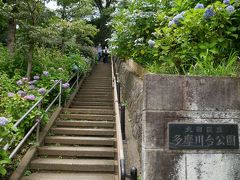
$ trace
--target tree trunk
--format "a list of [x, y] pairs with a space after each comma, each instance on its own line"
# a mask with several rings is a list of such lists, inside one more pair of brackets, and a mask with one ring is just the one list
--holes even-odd
[[33, 60], [33, 57], [34, 43], [30, 43], [27, 55], [28, 66], [27, 69], [27, 77], [30, 81], [32, 69]]
[[65, 40], [66, 36], [65, 35], [66, 32], [64, 28], [62, 31], [62, 33], [61, 37], [62, 35], [61, 39], [62, 37], [61, 44], [61, 49], [62, 53], [64, 53], [66, 48], [65, 42], [66, 44]]
[[[65, 35], [66, 31], [65, 28], [63, 28], [61, 38], [62, 38], [61, 41], [61, 50], [64, 54], [65, 51], [65, 47], [66, 49], [65, 44]], [[63, 5], [61, 14], [61, 18], [64, 20], [66, 20], [66, 5]]]
[[10, 18], [8, 23], [8, 27], [7, 42], [7, 47], [10, 54], [11, 55], [13, 55], [14, 51], [15, 33], [16, 35], [16, 20], [14, 18]]

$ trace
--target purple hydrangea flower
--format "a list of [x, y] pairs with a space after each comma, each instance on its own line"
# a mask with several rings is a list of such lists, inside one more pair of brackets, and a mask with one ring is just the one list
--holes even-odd
[[184, 11], [183, 11], [179, 14], [183, 16], [184, 16], [186, 12]]
[[148, 42], [149, 46], [149, 47], [153, 48], [155, 44], [155, 41], [154, 41], [150, 39]]
[[170, 27], [174, 24], [176, 23], [172, 20], [170, 21], [169, 22], [168, 27]]
[[8, 119], [4, 117], [0, 117], [0, 126], [4, 126], [10, 121]]
[[47, 71], [43, 71], [43, 75], [46, 76], [50, 75], [49, 74], [49, 72]]
[[27, 100], [33, 100], [31, 101], [35, 100], [35, 96], [31, 94], [32, 95], [27, 95], [23, 98]]
[[30, 90], [34, 90], [36, 88], [35, 85], [30, 85], [29, 88]]
[[214, 10], [212, 8], [208, 8], [208, 10], [207, 8], [204, 14], [204, 18], [207, 19], [208, 19], [215, 15]]
[[9, 92], [8, 95], [8, 97], [13, 97], [15, 94], [11, 92]]
[[20, 96], [23, 97], [27, 95], [27, 92], [20, 90], [16, 93]]
[[41, 78], [37, 75], [32, 78], [35, 80], [39, 80]]
[[204, 5], [200, 3], [198, 3], [195, 7], [194, 9], [203, 9], [204, 7]]
[[35, 80], [32, 80], [34, 81], [30, 81], [29, 84], [32, 85], [37, 83], [39, 81]]
[[235, 9], [234, 8], [232, 5], [230, 5], [226, 7], [227, 12], [230, 13], [234, 12]]
[[37, 91], [42, 95], [44, 95], [46, 93], [46, 89], [45, 88], [41, 88]]
[[22, 80], [18, 80], [17, 83], [18, 87], [19, 86], [23, 85], [23, 81]]
[[68, 83], [64, 83], [63, 85], [62, 83], [62, 88], [65, 89], [69, 88], [70, 86], [70, 84]]
[[183, 16], [185, 12], [183, 12], [181, 13], [176, 15], [173, 19], [174, 23], [178, 25], [180, 22], [180, 20], [184, 18]]
[[223, 0], [223, 3], [227, 5], [231, 4], [230, 3], [230, 1], [228, 0]]

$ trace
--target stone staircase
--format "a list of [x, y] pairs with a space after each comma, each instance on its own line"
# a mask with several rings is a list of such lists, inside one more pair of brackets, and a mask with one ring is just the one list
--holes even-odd
[[118, 169], [117, 164], [116, 139], [115, 120], [113, 106], [113, 96], [112, 87], [111, 66], [108, 64], [98, 64], [93, 70], [91, 75], [86, 79], [79, 91], [73, 100], [69, 108], [64, 108], [62, 112], [56, 120], [54, 125], [50, 130], [49, 134], [45, 138], [44, 145], [38, 148], [37, 156], [31, 161], [29, 169], [33, 172], [30, 176], [24, 176], [21, 180], [106, 180], [118, 180], [117, 173]]

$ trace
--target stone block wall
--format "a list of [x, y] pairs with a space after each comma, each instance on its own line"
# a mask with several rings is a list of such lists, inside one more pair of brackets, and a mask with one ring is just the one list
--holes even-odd
[[139, 154], [141, 154], [142, 146], [141, 147], [142, 141], [142, 118], [143, 98], [143, 83], [142, 79], [140, 79], [126, 63], [122, 61], [118, 61], [117, 70], [120, 79], [121, 85], [122, 100], [126, 105], [131, 123], [132, 129], [132, 133], [135, 139], [137, 140], [138, 144], [138, 150]]
[[195, 77], [179, 76], [159, 75], [149, 74], [144, 76], [143, 105], [143, 121], [142, 164], [142, 180], [236, 180], [240, 179], [240, 153], [239, 149], [233, 150], [210, 150], [206, 149], [202, 150], [170, 150], [168, 142], [168, 123], [176, 122], [187, 123], [194, 123], [203, 124], [207, 123], [236, 124], [240, 125], [240, 78]]

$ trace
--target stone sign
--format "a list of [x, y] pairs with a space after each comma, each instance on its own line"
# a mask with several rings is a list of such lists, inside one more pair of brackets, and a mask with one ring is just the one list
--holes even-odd
[[169, 123], [169, 149], [239, 149], [238, 129], [238, 125], [236, 124], [189, 124], [173, 123]]

